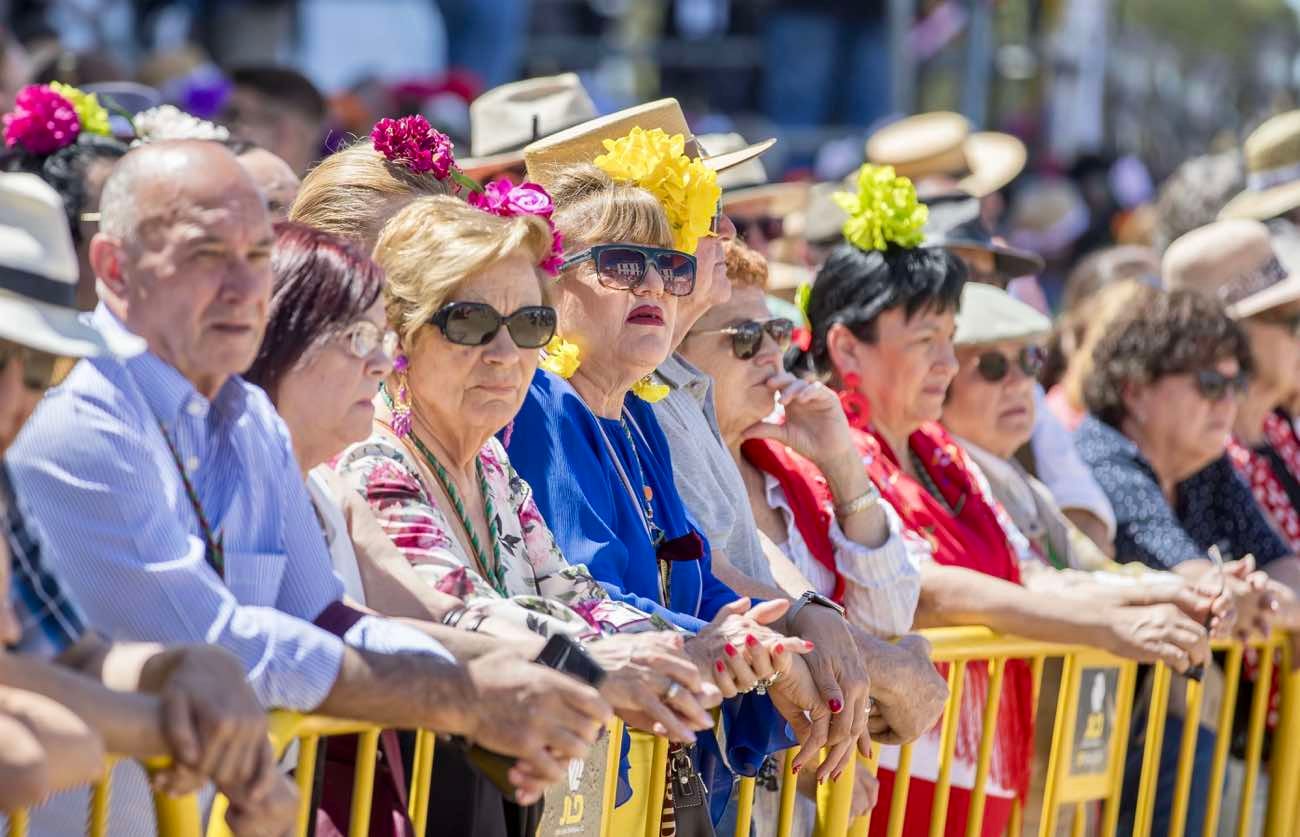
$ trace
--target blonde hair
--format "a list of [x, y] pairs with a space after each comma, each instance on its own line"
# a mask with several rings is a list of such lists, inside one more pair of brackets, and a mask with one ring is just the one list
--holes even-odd
[[593, 164], [575, 164], [558, 169], [550, 180], [549, 190], [556, 208], [552, 219], [565, 238], [565, 251], [571, 253], [587, 245], [611, 242], [628, 242], [652, 246], [673, 247], [673, 235], [664, 208], [655, 197], [635, 184], [616, 181]]
[[1061, 332], [1061, 347], [1067, 358], [1067, 365], [1061, 381], [1068, 403], [1076, 409], [1085, 410], [1084, 385], [1094, 366], [1093, 355], [1098, 344], [1109, 329], [1110, 325], [1122, 316], [1160, 293], [1145, 283], [1135, 279], [1122, 279], [1102, 288], [1078, 304], [1074, 310], [1066, 316], [1058, 327]]
[[738, 239], [728, 239], [723, 242], [726, 272], [734, 288], [758, 288], [766, 291], [769, 273], [767, 260], [759, 253]]
[[370, 139], [366, 138], [327, 157], [311, 170], [303, 181], [289, 213], [290, 220], [306, 224], [355, 242], [367, 253], [371, 251], [385, 222], [399, 209], [402, 203], [418, 197], [450, 194], [448, 186], [429, 173], [417, 173], [403, 165], [390, 162], [375, 150]]
[[388, 322], [407, 342], [443, 305], [461, 282], [470, 276], [522, 251], [533, 266], [550, 254], [551, 233], [544, 219], [531, 215], [501, 217], [473, 208], [457, 198], [444, 195], [414, 199], [384, 225], [374, 248], [374, 259], [386, 272], [385, 305]]

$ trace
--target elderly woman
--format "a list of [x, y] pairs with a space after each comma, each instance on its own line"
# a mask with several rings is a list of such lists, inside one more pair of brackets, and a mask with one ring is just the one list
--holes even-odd
[[[1082, 641], [1141, 660], [1164, 659], [1181, 670], [1207, 656], [1206, 631], [1171, 605], [1132, 607], [1025, 590], [1019, 564], [1030, 557], [1028, 543], [989, 495], [960, 446], [937, 424], [949, 385], [958, 370], [951, 342], [965, 275], [964, 266], [946, 250], [917, 248], [924, 216], [909, 182], [887, 169], [866, 166], [859, 172], [858, 191], [843, 202], [852, 211], [844, 229], [847, 242], [835, 250], [820, 271], [808, 301], [812, 362], [839, 390], [869, 475], [912, 533], [929, 541], [933, 558], [923, 564], [916, 626], [984, 624], [995, 630], [1054, 641]], [[1010, 664], [1000, 709], [982, 834], [1000, 834], [1005, 829], [1013, 798], [1028, 785], [1031, 739], [1031, 685], [1027, 666]], [[948, 834], [964, 834], [968, 793], [973, 780], [983, 689], [967, 689], [960, 712]], [[939, 757], [937, 734], [923, 736], [914, 749], [905, 833], [926, 832]], [[881, 793], [890, 793], [895, 751], [882, 754]], [[873, 833], [883, 833], [884, 824], [873, 818]], [[982, 669], [975, 667], [967, 675], [979, 677]]]

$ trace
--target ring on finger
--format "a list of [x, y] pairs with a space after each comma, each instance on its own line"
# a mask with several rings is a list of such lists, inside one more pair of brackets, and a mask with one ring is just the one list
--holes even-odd
[[755, 685], [754, 690], [761, 696], [766, 694], [769, 688], [779, 681], [783, 672], [777, 671], [770, 677], [758, 680]]
[[679, 693], [681, 688], [679, 683], [676, 681], [672, 681], [662, 697], [666, 701], [672, 701]]

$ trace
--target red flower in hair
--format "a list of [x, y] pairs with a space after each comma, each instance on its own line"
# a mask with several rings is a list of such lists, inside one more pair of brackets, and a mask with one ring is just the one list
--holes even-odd
[[535, 215], [545, 220], [551, 232], [552, 242], [550, 253], [538, 266], [552, 276], [558, 275], [559, 269], [563, 261], [563, 237], [550, 218], [554, 210], [554, 204], [548, 192], [539, 184], [528, 182], [516, 185], [504, 177], [486, 185], [481, 193], [470, 193], [466, 201], [472, 206], [493, 215], [508, 217], [523, 215]]
[[411, 115], [399, 119], [385, 118], [376, 123], [370, 135], [376, 149], [391, 161], [403, 164], [416, 173], [431, 172], [437, 179], [444, 180], [451, 176], [455, 166], [452, 142], [448, 136], [434, 129], [423, 115]]
[[50, 154], [73, 143], [81, 131], [81, 123], [73, 103], [47, 85], [28, 85], [17, 94], [14, 109], [3, 117], [5, 146], [9, 148], [17, 146], [34, 155]]
[[791, 338], [793, 345], [806, 352], [810, 350], [812, 341], [812, 336], [810, 330], [801, 326], [796, 328], [792, 331]]
[[860, 430], [866, 430], [870, 420], [870, 401], [857, 389], [861, 384], [861, 377], [855, 373], [848, 373], [842, 377], [842, 387], [838, 393], [841, 404], [851, 427]]

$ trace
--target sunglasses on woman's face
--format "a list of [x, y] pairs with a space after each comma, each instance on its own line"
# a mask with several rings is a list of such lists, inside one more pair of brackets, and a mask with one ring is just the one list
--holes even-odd
[[565, 258], [560, 269], [565, 270], [589, 259], [593, 261], [598, 279], [603, 286], [616, 290], [633, 291], [644, 283], [650, 266], [654, 267], [663, 282], [666, 293], [673, 296], [687, 296], [695, 289], [696, 261], [694, 256], [673, 249], [627, 244], [606, 244], [593, 246]]
[[356, 358], [364, 360], [370, 357], [377, 348], [382, 348], [384, 354], [390, 358], [394, 356], [398, 345], [398, 334], [392, 330], [384, 330], [369, 320], [362, 320], [353, 324], [341, 333], [349, 352]]
[[1228, 376], [1214, 369], [1205, 369], [1194, 373], [1194, 380], [1198, 391], [1202, 397], [1211, 402], [1219, 402], [1229, 396], [1240, 399], [1246, 392], [1249, 385], [1249, 375], [1243, 371], [1238, 373], [1234, 376]]
[[763, 216], [764, 217], [742, 219], [736, 222], [739, 237], [747, 242], [754, 238], [756, 232], [764, 241], [773, 241], [783, 238], [785, 234], [784, 225], [784, 219], [779, 217]]
[[1026, 377], [1036, 379], [1045, 365], [1046, 353], [1042, 347], [1033, 345], [1023, 347], [1012, 359], [1002, 352], [990, 351], [980, 354], [975, 368], [982, 379], [990, 383], [998, 383], [1004, 380], [1010, 372], [1014, 362]]
[[532, 349], [544, 347], [555, 334], [557, 319], [555, 310], [547, 306], [525, 306], [504, 317], [488, 304], [476, 302], [452, 302], [445, 305], [430, 319], [430, 323], [439, 328], [448, 341], [459, 345], [472, 346], [486, 345], [494, 339], [503, 324], [517, 347]]
[[74, 359], [48, 353], [5, 341], [0, 341], [0, 371], [13, 361], [21, 361], [23, 367], [22, 376], [24, 388], [32, 392], [43, 392], [61, 382], [75, 363]]
[[696, 332], [696, 334], [706, 334], [715, 333], [727, 335], [731, 338], [732, 351], [737, 359], [746, 360], [753, 358], [761, 349], [764, 334], [769, 335], [782, 352], [789, 348], [794, 325], [791, 320], [783, 318], [774, 318], [764, 321], [748, 320], [726, 328]]

